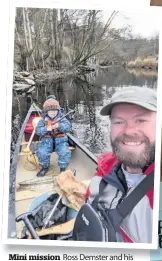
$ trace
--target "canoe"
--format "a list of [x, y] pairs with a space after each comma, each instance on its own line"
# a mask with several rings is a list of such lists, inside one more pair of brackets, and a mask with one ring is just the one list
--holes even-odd
[[[37, 178], [36, 173], [40, 170], [36, 168], [36, 162], [33, 164], [33, 153], [31, 157], [31, 151], [28, 153], [24, 152], [32, 134], [31, 122], [35, 116], [39, 116], [38, 113], [40, 109], [36, 109], [32, 104], [23, 123], [17, 142], [16, 147], [14, 154], [10, 172], [10, 180], [12, 174], [12, 181], [14, 178], [14, 195], [12, 201], [14, 201], [14, 222], [11, 218], [11, 213], [9, 217], [8, 233], [8, 237], [13, 237], [17, 238], [24, 225], [24, 222], [15, 222], [15, 218], [23, 213], [28, 211], [34, 198], [38, 197], [43, 194], [48, 193], [54, 193], [54, 185], [51, 181], [51, 176], [59, 174], [59, 168], [57, 162], [57, 155], [54, 151], [51, 156], [51, 167], [45, 178]], [[82, 144], [72, 134], [68, 133], [69, 147], [72, 153], [71, 160], [69, 164], [68, 169], [75, 170], [75, 174], [78, 181], [82, 181], [88, 185], [96, 170], [97, 166], [97, 158]], [[35, 134], [33, 137], [31, 145], [31, 150], [39, 141], [39, 137]]]

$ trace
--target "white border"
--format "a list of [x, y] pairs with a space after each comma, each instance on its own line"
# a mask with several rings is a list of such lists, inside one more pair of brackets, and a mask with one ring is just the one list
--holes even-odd
[[[71, 1], [68, 4], [67, 1], [51, 2], [51, 1], [47, 4], [48, 0], [45, 2], [35, 1], [23, 1], [19, 2], [13, 1], [10, 5], [10, 27], [9, 44], [8, 67], [7, 93], [6, 114], [6, 126], [5, 149], [5, 160], [4, 183], [4, 187], [8, 189], [4, 189], [3, 212], [3, 218], [2, 241], [3, 244], [28, 245], [58, 246], [70, 246], [85, 247], [92, 248], [90, 247], [113, 248], [142, 249], [157, 249], [158, 220], [159, 210], [159, 191], [160, 169], [160, 161], [161, 139], [161, 117], [160, 113], [162, 109], [162, 88], [159, 87], [162, 86], [162, 78], [159, 73], [158, 82], [158, 104], [157, 123], [156, 140], [159, 140], [156, 144], [156, 160], [155, 173], [156, 171], [155, 180], [154, 202], [153, 229], [153, 244], [137, 243], [132, 244], [124, 243], [93, 242], [63, 241], [48, 241], [43, 240], [39, 241], [35, 240], [31, 240], [11, 239], [7, 238], [8, 224], [8, 204], [5, 204], [9, 198], [8, 187], [9, 183], [10, 155], [11, 123], [12, 101], [12, 89], [13, 65], [14, 35], [14, 28], [15, 8], [20, 6], [21, 7], [25, 6], [28, 7], [56, 8], [89, 9], [110, 9], [123, 10], [123, 1], [114, 1], [111, 3], [107, 0], [107, 8], [105, 3], [98, 4], [98, 1], [89, 3], [82, 1], [82, 3], [78, 3]], [[159, 71], [162, 72], [162, 65], [161, 58], [162, 60], [161, 48], [159, 54]], [[147, 1], [147, 9], [144, 3], [145, 12], [150, 11], [148, 4], [151, 1]], [[134, 9], [128, 9], [135, 12], [133, 3], [138, 1], [131, 1], [131, 6]], [[162, 34], [160, 34], [160, 39], [159, 46], [162, 46]], [[162, 24], [161, 19], [157, 26], [160, 30], [160, 25]], [[135, 3], [135, 7], [137, 8], [137, 3]], [[136, 10], [138, 13], [139, 8]], [[157, 7], [151, 7], [152, 9]]]

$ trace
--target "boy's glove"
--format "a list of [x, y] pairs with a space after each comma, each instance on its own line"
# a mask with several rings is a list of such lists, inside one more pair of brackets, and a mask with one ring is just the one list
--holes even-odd
[[48, 125], [47, 127], [47, 131], [52, 131], [53, 130], [52, 125]]
[[53, 124], [52, 125], [52, 129], [55, 130], [59, 127], [59, 123], [58, 122]]

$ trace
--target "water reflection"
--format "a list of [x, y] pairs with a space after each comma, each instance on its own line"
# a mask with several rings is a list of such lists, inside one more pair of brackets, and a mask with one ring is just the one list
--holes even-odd
[[[22, 123], [29, 108], [31, 103], [33, 100], [41, 107], [47, 96], [51, 94], [55, 94], [61, 105], [67, 111], [70, 109], [76, 109], [76, 116], [72, 121], [72, 133], [92, 152], [96, 155], [102, 152], [111, 151], [109, 136], [110, 129], [109, 128], [109, 121], [108, 117], [102, 117], [100, 114], [101, 107], [105, 105], [118, 88], [126, 88], [130, 86], [138, 86], [142, 87], [146, 86], [155, 89], [157, 88], [157, 72], [142, 71], [130, 70], [128, 71], [123, 68], [116, 68], [108, 67], [110, 68], [99, 69], [92, 73], [75, 77], [71, 77], [67, 79], [60, 79], [56, 81], [52, 79], [37, 83], [36, 88], [32, 95], [24, 96], [20, 95], [20, 96], [13, 97], [13, 132], [15, 135], [14, 130], [20, 129], [20, 122]], [[19, 114], [19, 124], [17, 128], [14, 120]], [[13, 134], [13, 143], [15, 143], [15, 137]]]

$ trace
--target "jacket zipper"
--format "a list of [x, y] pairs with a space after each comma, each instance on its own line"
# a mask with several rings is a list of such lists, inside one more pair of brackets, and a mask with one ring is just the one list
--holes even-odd
[[118, 198], [117, 197], [119, 193], [119, 189], [117, 189], [115, 197], [114, 197], [111, 202], [110, 205], [109, 209], [111, 209], [113, 201], [116, 199], [114, 198]]

